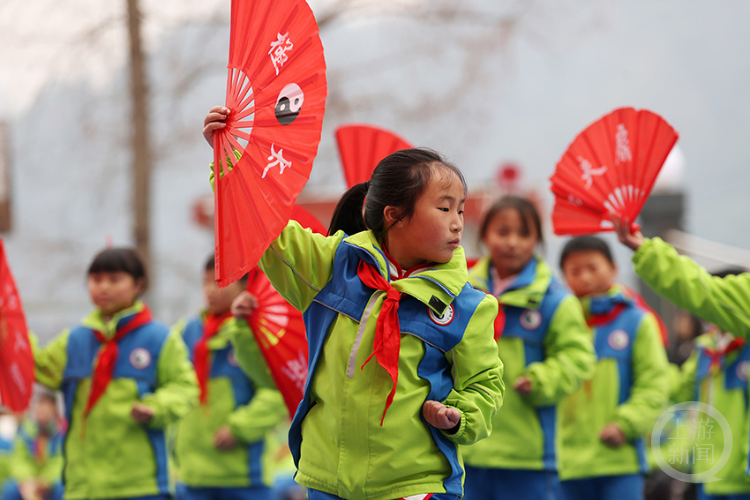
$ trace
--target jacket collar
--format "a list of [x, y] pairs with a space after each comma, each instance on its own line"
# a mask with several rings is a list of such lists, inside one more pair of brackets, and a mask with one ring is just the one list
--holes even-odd
[[448, 263], [430, 265], [422, 269], [418, 269], [407, 277], [395, 281], [391, 280], [388, 260], [382, 247], [371, 231], [364, 231], [343, 239], [343, 243], [352, 246], [356, 251], [360, 259], [376, 267], [384, 278], [389, 281], [396, 290], [409, 295], [424, 303], [438, 314], [442, 314], [447, 306], [457, 297], [468, 280], [468, 274], [464, 250], [460, 247], [454, 251], [452, 259]]
[[[527, 309], [538, 309], [554, 277], [552, 271], [543, 259], [535, 255], [520, 272], [511, 286], [498, 297], [502, 304]], [[494, 295], [492, 288], [492, 282], [490, 270], [492, 265], [490, 256], [484, 256], [472, 269], [470, 275], [470, 282], [477, 288]]]
[[633, 305], [633, 300], [626, 288], [620, 284], [615, 284], [605, 294], [584, 297], [580, 299], [586, 317], [597, 315], [608, 314], [617, 304], [628, 306]]
[[110, 338], [115, 334], [117, 328], [124, 325], [130, 318], [144, 309], [145, 305], [141, 300], [136, 300], [133, 306], [129, 308], [116, 313], [109, 321], [105, 321], [101, 311], [98, 307], [90, 314], [82, 320], [82, 326], [101, 332], [105, 337]]

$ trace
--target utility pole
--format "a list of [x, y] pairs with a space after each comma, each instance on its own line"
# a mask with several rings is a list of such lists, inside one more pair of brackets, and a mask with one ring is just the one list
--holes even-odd
[[152, 161], [148, 125], [148, 86], [146, 81], [144, 56], [141, 35], [141, 21], [138, 0], [127, 0], [130, 76], [131, 110], [132, 195], [133, 231], [135, 245], [151, 277], [150, 218], [150, 201]]

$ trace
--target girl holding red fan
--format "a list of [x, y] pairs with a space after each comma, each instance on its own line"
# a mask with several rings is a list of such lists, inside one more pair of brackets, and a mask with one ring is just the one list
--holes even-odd
[[543, 240], [539, 214], [530, 200], [509, 195], [496, 202], [487, 213], [479, 234], [490, 253], [473, 267], [469, 276], [472, 286], [498, 298], [505, 318], [496, 324], [497, 348], [505, 367], [504, 382], [513, 388], [505, 393], [505, 405], [496, 415], [492, 435], [486, 440], [462, 449], [466, 463], [466, 500], [562, 498], [557, 472], [556, 450], [559, 430], [557, 415], [558, 405], [592, 375], [595, 361], [592, 344], [580, 304], [554, 276], [551, 269], [534, 251]]
[[146, 286], [146, 274], [143, 264], [133, 249], [111, 248], [101, 252], [95, 257], [88, 270], [88, 289], [95, 309], [80, 325], [65, 331], [44, 348], [35, 351], [37, 381], [63, 393], [69, 427], [63, 443], [65, 498], [69, 500], [134, 498], [146, 500], [167, 500], [170, 496], [165, 428], [189, 412], [197, 398], [195, 375], [187, 356], [187, 350], [179, 332], [169, 332], [168, 328], [152, 319], [149, 308], [139, 298]]
[[[470, 287], [461, 241], [466, 187], [460, 171], [432, 151], [414, 149], [397, 152], [380, 161], [369, 181], [355, 185], [341, 199], [334, 215], [331, 237], [315, 234], [292, 220], [264, 254], [259, 264], [279, 292], [305, 315], [309, 347], [309, 375], [303, 399], [296, 412], [290, 432], [290, 445], [298, 470], [296, 481], [309, 488], [309, 499], [458, 499], [463, 493], [462, 483], [464, 472], [458, 446], [488, 437], [493, 417], [503, 400], [502, 368], [492, 337], [492, 325], [497, 313], [497, 301]], [[211, 127], [203, 133], [211, 143]], [[208, 116], [209, 125], [220, 118]]]

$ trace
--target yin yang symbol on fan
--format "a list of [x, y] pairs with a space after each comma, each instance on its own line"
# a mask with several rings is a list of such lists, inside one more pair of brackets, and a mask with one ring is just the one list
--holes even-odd
[[275, 108], [275, 114], [276, 118], [281, 125], [290, 125], [299, 116], [304, 100], [304, 94], [301, 88], [295, 83], [290, 83], [283, 88], [278, 97]]

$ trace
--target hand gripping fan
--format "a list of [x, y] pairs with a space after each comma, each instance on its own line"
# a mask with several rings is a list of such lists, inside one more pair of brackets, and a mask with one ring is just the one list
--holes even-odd
[[359, 183], [368, 181], [378, 163], [387, 156], [399, 150], [413, 148], [410, 144], [396, 134], [384, 129], [368, 125], [349, 124], [339, 127], [335, 133], [339, 152], [342, 163], [347, 184], [350, 188]]
[[[278, 389], [282, 394], [290, 414], [293, 416], [303, 396], [308, 370], [308, 349], [305, 329], [302, 314], [287, 302], [275, 289], [266, 276], [258, 267], [249, 272], [247, 291], [256, 297], [258, 306], [247, 319]], [[323, 235], [327, 229], [317, 219], [299, 206], [294, 206], [295, 219], [303, 226], [318, 232], [315, 228], [322, 229]]]
[[14, 412], [21, 412], [28, 408], [32, 395], [33, 384], [35, 379], [34, 368], [34, 361], [21, 301], [7, 261], [3, 243], [0, 239], [0, 402]]
[[652, 189], [659, 172], [678, 137], [677, 132], [660, 116], [647, 110], [636, 110], [632, 108], [620, 108], [598, 120], [578, 135], [558, 163], [555, 172], [550, 178], [552, 191], [555, 196], [555, 204], [552, 215], [553, 227], [556, 234], [580, 235], [613, 230], [610, 214], [629, 220], [634, 230], [633, 222], [640, 212]]
[[307, 181], [319, 144], [327, 90], [323, 50], [316, 23], [310, 8], [303, 0], [232, 0], [226, 107], [230, 110], [225, 127], [214, 134], [216, 278], [220, 286], [225, 286], [239, 278], [253, 268], [266, 248], [280, 233], [290, 216], [295, 199]]

